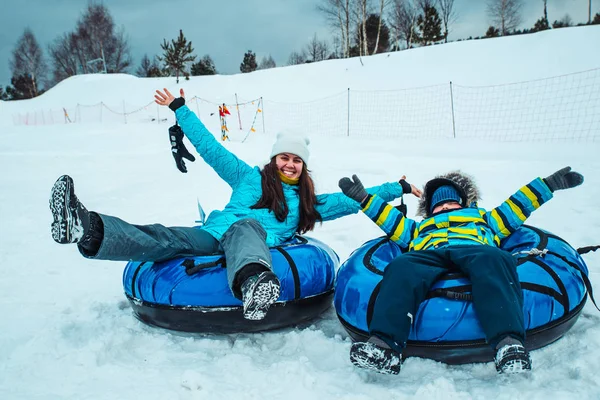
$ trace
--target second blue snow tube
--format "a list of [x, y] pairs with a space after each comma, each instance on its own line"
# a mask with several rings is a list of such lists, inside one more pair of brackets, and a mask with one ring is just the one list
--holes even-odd
[[[578, 252], [562, 239], [548, 232], [529, 226], [524, 226], [507, 238], [500, 246], [517, 257], [517, 270], [523, 291], [525, 324], [527, 331], [526, 346], [530, 349], [540, 348], [560, 338], [576, 321], [586, 301], [589, 284], [587, 267]], [[461, 273], [449, 273], [433, 285], [426, 300], [419, 307], [404, 354], [406, 357], [415, 356], [451, 363], [484, 362], [493, 359], [492, 349], [485, 343], [483, 332], [472, 305], [470, 281]], [[354, 341], [365, 341], [368, 337], [368, 327], [385, 267], [402, 252], [397, 245], [386, 238], [377, 238], [366, 243], [354, 252], [338, 271], [334, 302], [338, 317]]]
[[330, 307], [332, 303], [335, 275], [339, 262], [337, 254], [325, 244], [313, 238], [298, 237], [271, 249], [274, 271], [281, 283], [280, 299], [270, 308], [264, 320], [254, 321], [243, 319], [242, 302], [233, 295], [228, 287], [224, 255], [179, 258], [162, 262], [129, 262], [124, 270], [123, 286], [137, 318], [148, 324], [179, 331], [228, 333], [233, 332], [252, 332], [278, 328], [299, 323], [314, 318]]

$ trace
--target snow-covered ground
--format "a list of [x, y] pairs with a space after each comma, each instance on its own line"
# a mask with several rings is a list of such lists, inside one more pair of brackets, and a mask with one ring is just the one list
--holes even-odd
[[[120, 217], [133, 223], [194, 224], [197, 198], [207, 212], [222, 207], [229, 198], [230, 190], [202, 160], [188, 164], [188, 174], [177, 171], [169, 150], [167, 124], [148, 123], [29, 126], [13, 126], [11, 115], [31, 108], [67, 106], [74, 103], [119, 102], [126, 97], [138, 105], [150, 102], [154, 88], [177, 88], [173, 79], [137, 79], [124, 76], [81, 76], [67, 81], [35, 100], [0, 104], [0, 399], [412, 399], [491, 399], [600, 398], [600, 314], [589, 302], [575, 326], [560, 341], [532, 353], [534, 372], [528, 376], [498, 376], [492, 363], [452, 366], [421, 359], [407, 360], [399, 377], [387, 377], [353, 368], [348, 359], [350, 340], [332, 310], [310, 324], [265, 333], [225, 335], [175, 333], [146, 326], [135, 319], [123, 294], [121, 278], [124, 263], [82, 259], [74, 246], [55, 245], [50, 236], [49, 190], [59, 174], [73, 175], [77, 194], [88, 209]], [[436, 174], [459, 168], [475, 176], [483, 194], [482, 207], [494, 207], [535, 176], [546, 176], [567, 164], [586, 176], [583, 186], [560, 193], [527, 221], [561, 236], [576, 247], [600, 243], [600, 174], [597, 143], [499, 143], [479, 139], [417, 140], [329, 137], [308, 131], [311, 140], [311, 168], [319, 193], [336, 191], [339, 178], [356, 173], [367, 186], [398, 179], [404, 173], [414, 184], [422, 184]], [[243, 76], [202, 77], [182, 84], [187, 91], [217, 101], [236, 92], [248, 99], [263, 96], [287, 102], [324, 97], [347, 87], [396, 88], [458, 80], [465, 85], [495, 84], [575, 72], [600, 67], [600, 54], [595, 50], [600, 37], [600, 27], [587, 27], [493, 40], [457, 43], [363, 59], [364, 67], [355, 59], [263, 71]], [[311, 235], [329, 244], [344, 259], [365, 241], [382, 233], [362, 214], [322, 224]], [[245, 141], [225, 142], [225, 146], [253, 166], [266, 163], [275, 132], [256, 132]], [[600, 253], [585, 255], [596, 292], [600, 292]], [[409, 215], [414, 216], [415, 200], [408, 197]], [[208, 125], [218, 133], [213, 121]]]

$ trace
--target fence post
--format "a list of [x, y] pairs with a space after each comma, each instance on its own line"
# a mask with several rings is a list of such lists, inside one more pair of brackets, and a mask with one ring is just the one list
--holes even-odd
[[262, 121], [263, 129], [263, 134], [265, 133], [265, 129], [264, 114], [264, 103], [262, 95], [260, 98], [260, 105]]
[[157, 103], [156, 105], [157, 111], [157, 124], [160, 124], [160, 112], [159, 114], [160, 107]]
[[239, 108], [239, 104], [237, 94], [236, 92], [235, 94], [236, 108], [238, 116], [239, 126], [240, 132], [242, 129], [241, 118]]
[[126, 113], [126, 109], [125, 102], [123, 99], [123, 110], [124, 120], [125, 124], [127, 124]]
[[349, 138], [350, 128], [350, 88], [348, 88], [347, 93], [347, 135]]
[[456, 138], [455, 119], [454, 105], [453, 98], [453, 90], [452, 81], [450, 81], [450, 87], [451, 107], [452, 116], [453, 134], [453, 138]]

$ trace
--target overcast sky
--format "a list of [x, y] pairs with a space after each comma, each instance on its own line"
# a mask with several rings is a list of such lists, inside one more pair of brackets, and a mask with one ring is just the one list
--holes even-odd
[[[160, 44], [164, 38], [169, 40], [176, 37], [180, 28], [192, 43], [197, 55], [210, 54], [219, 72], [224, 74], [237, 73], [245, 52], [250, 49], [256, 53], [258, 61], [265, 55], [271, 54], [278, 65], [285, 65], [291, 51], [301, 49], [315, 34], [324, 39], [330, 32], [316, 6], [324, 0], [234, 0], [226, 1], [204, 0], [104, 0], [117, 26], [124, 26], [129, 42], [133, 59], [132, 73], [136, 70], [144, 53], [152, 56], [161, 53]], [[47, 56], [47, 47], [56, 37], [74, 29], [77, 20], [88, 4], [88, 0], [0, 0], [2, 20], [0, 27], [0, 87], [10, 83], [11, 72], [9, 62], [13, 48], [26, 27], [30, 27]], [[490, 24], [485, 11], [485, 0], [455, 0], [455, 7], [460, 17], [451, 29], [450, 40], [483, 35]], [[550, 22], [562, 18], [567, 12], [574, 22], [588, 22], [588, 0], [548, 0], [548, 12]], [[543, 0], [522, 0], [524, 4], [522, 28], [531, 27], [543, 12]], [[592, 0], [592, 15], [600, 11], [600, 0]]]

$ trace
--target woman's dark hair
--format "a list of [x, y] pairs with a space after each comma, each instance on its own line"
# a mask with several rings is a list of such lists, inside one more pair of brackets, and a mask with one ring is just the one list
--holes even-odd
[[[284, 196], [282, 183], [278, 174], [278, 170], [275, 158], [274, 156], [270, 162], [264, 166], [261, 172], [261, 176], [262, 196], [255, 205], [251, 206], [252, 209], [258, 209], [265, 208], [275, 213], [276, 219], [281, 222], [285, 221], [289, 212], [288, 206]], [[322, 221], [322, 217], [315, 208], [317, 201], [314, 188], [314, 184], [305, 163], [303, 163], [302, 172], [298, 181], [300, 207], [299, 212], [299, 220], [298, 227], [296, 232], [302, 234], [307, 232], [313, 230], [317, 221]]]

